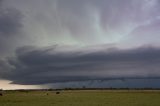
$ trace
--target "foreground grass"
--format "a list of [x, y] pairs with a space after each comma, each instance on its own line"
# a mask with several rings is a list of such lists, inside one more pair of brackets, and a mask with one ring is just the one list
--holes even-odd
[[0, 106], [160, 106], [160, 91], [114, 91], [110, 90], [102, 91], [97, 90], [93, 91], [63, 91], [59, 94], [55, 94], [55, 92], [51, 91], [50, 92], [42, 91], [31, 91], [27, 93], [28, 92], [6, 92], [5, 95], [0, 97]]

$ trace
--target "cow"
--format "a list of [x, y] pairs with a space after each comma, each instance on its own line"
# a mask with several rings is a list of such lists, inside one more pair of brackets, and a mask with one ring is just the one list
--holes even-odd
[[60, 94], [59, 90], [58, 92], [57, 90], [56, 94]]

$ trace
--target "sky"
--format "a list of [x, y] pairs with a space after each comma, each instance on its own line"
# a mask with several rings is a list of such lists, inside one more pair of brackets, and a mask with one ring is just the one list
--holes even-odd
[[80, 87], [86, 86], [87, 87], [134, 87], [148, 87], [159, 88], [160, 74], [160, 11], [160, 0], [0, 0], [0, 88], [5, 89], [28, 89], [51, 88]]

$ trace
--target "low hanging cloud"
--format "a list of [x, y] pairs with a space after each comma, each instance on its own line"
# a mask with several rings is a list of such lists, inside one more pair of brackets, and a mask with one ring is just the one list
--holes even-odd
[[38, 84], [57, 83], [77, 81], [101, 80], [105, 80], [127, 78], [159, 78], [160, 74], [160, 49], [152, 47], [143, 47], [134, 49], [124, 50], [110, 48], [106, 49], [99, 49], [89, 48], [85, 48], [73, 49], [69, 47], [54, 46], [49, 48], [38, 48], [29, 46], [31, 47], [24, 47], [17, 49], [15, 58], [9, 58], [5, 61], [0, 62], [1, 67], [7, 68], [4, 66], [10, 67], [9, 69], [5, 69], [5, 71], [0, 70], [1, 74], [0, 73], [0, 78], [5, 79], [11, 80], [14, 84]]

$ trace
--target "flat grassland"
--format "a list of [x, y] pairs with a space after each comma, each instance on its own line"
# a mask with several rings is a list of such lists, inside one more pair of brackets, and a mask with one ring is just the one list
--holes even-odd
[[56, 92], [54, 91], [31, 91], [25, 92], [13, 91], [9, 91], [5, 92], [3, 96], [0, 96], [0, 106], [160, 106], [160, 91], [156, 90], [79, 90], [71, 91], [73, 90], [69, 91], [61, 91], [60, 94], [56, 94]]

